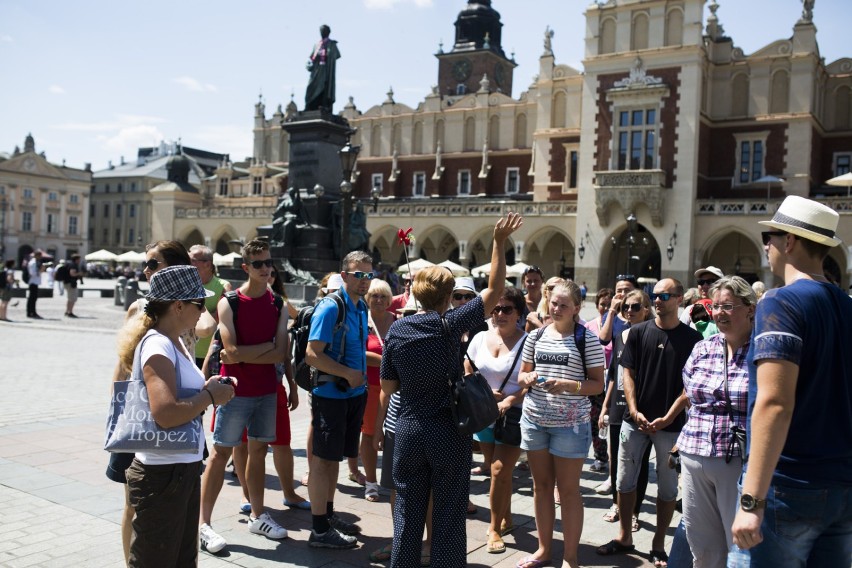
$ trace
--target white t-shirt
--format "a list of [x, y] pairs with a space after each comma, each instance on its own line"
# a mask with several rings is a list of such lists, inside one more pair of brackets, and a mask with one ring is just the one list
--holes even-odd
[[[555, 331], [552, 327], [545, 330], [536, 342], [537, 331], [531, 334], [525, 345], [522, 357], [524, 363], [532, 363], [540, 378], [551, 379], [567, 379], [583, 381], [585, 376], [581, 357], [574, 340], [573, 334], [563, 338], [551, 336]], [[588, 396], [568, 393], [550, 393], [536, 384], [530, 388], [524, 400], [523, 413], [535, 424], [545, 427], [568, 427], [589, 422], [591, 406]], [[602, 347], [595, 333], [585, 328], [585, 360], [587, 369], [604, 366], [605, 359]]]
[[[153, 355], [161, 355], [166, 357], [174, 364], [177, 358], [179, 368], [180, 388], [202, 389], [206, 381], [200, 370], [195, 366], [194, 361], [185, 350], [180, 354], [170, 339], [155, 330], [149, 330], [145, 336], [146, 340], [142, 347], [140, 356], [142, 367]], [[193, 463], [202, 460], [204, 441], [204, 435], [200, 420], [198, 420], [198, 447], [195, 452], [181, 453], [137, 453], [136, 458], [142, 463], [148, 465], [162, 465], [178, 463]]]
[[[515, 361], [518, 350], [522, 348], [527, 334], [525, 332], [514, 346], [511, 352], [495, 358], [489, 351], [486, 344], [486, 336], [490, 331], [478, 333], [470, 342], [467, 353], [493, 390], [499, 389], [505, 379], [510, 367]], [[512, 374], [502, 391], [505, 396], [513, 395], [522, 389], [518, 384], [518, 376], [521, 366], [521, 361], [519, 357], [512, 370]]]
[[29, 273], [29, 285], [41, 285], [41, 273], [38, 265], [38, 261], [34, 257], [30, 259], [27, 265], [27, 269]]

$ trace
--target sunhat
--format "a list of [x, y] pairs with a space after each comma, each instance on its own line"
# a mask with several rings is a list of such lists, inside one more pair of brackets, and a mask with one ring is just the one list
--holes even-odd
[[329, 279], [325, 288], [323, 288], [323, 292], [327, 293], [335, 291], [343, 287], [344, 281], [340, 274], [334, 273]]
[[709, 273], [719, 278], [723, 278], [724, 274], [721, 269], [711, 265], [705, 268], [700, 268], [694, 272], [694, 278], [699, 279], [703, 273]]
[[400, 314], [413, 313], [419, 311], [420, 307], [417, 302], [413, 294], [410, 294], [406, 303], [404, 307], [397, 309], [396, 312]]
[[787, 196], [770, 221], [760, 221], [759, 224], [784, 231], [829, 247], [840, 245], [841, 240], [836, 237], [836, 232], [839, 220], [839, 214], [832, 209], [815, 201], [798, 196]]
[[475, 288], [473, 278], [469, 277], [456, 277], [453, 291], [462, 290], [466, 290], [472, 292], [476, 294], [477, 292]]
[[148, 301], [167, 301], [190, 300], [205, 298], [214, 295], [213, 291], [204, 288], [197, 270], [194, 266], [186, 265], [177, 265], [164, 268], [156, 272], [151, 279], [149, 293], [145, 296]]

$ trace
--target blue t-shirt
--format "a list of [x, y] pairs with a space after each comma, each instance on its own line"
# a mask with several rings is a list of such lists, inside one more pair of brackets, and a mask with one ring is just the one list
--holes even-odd
[[[327, 343], [326, 354], [337, 362], [340, 352], [341, 336], [346, 331], [344, 352], [340, 363], [352, 369], [360, 369], [366, 375], [367, 308], [363, 300], [359, 300], [357, 307], [342, 287], [338, 292], [347, 305], [346, 317], [340, 330], [334, 334], [334, 329], [337, 319], [337, 303], [331, 299], [322, 299], [316, 307], [311, 319], [311, 326], [308, 341], [321, 341]], [[363, 395], [366, 390], [366, 379], [364, 385], [354, 388], [348, 388], [344, 391], [339, 390], [335, 383], [330, 382], [321, 384], [312, 390], [313, 395], [328, 398], [349, 398]]]
[[748, 419], [749, 444], [751, 440], [751, 422], [757, 390], [757, 362], [768, 359], [789, 361], [799, 366], [793, 414], [787, 438], [773, 477], [773, 483], [802, 486], [827, 485], [852, 485], [852, 357], [852, 300], [834, 285], [807, 280], [799, 280], [785, 287], [768, 291], [757, 307], [755, 325], [749, 356], [749, 386]]

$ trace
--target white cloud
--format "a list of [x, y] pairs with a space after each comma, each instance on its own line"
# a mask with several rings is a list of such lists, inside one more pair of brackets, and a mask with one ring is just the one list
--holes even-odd
[[364, 4], [367, 9], [374, 10], [386, 10], [394, 8], [397, 4], [412, 4], [419, 8], [425, 8], [433, 6], [433, 0], [364, 0]]
[[102, 147], [113, 155], [135, 156], [139, 147], [158, 145], [160, 141], [165, 139], [164, 135], [157, 127], [150, 125], [135, 125], [121, 128], [116, 134], [110, 136], [106, 135], [101, 135], [96, 138], [100, 141]]
[[5, 43], [12, 43], [14, 42], [13, 38], [9, 35], [4, 34], [0, 34], [0, 42]]
[[172, 81], [182, 86], [189, 91], [200, 92], [217, 92], [217, 86], [208, 83], [204, 83], [192, 77], [186, 76], [176, 78]]
[[191, 134], [192, 146], [210, 151], [226, 153], [230, 154], [232, 161], [241, 160], [252, 155], [253, 151], [253, 142], [250, 131], [242, 124], [221, 124], [219, 125], [205, 125], [199, 130]]
[[161, 117], [127, 114], [116, 114], [114, 121], [104, 121], [87, 123], [83, 122], [75, 122], [53, 125], [52, 128], [59, 130], [63, 130], [89, 132], [104, 132], [117, 131], [129, 127], [141, 125], [160, 124], [167, 122]]
[[52, 94], [56, 94], [58, 95], [65, 94], [66, 92], [64, 88], [58, 85], [53, 84], [48, 87], [48, 91]]

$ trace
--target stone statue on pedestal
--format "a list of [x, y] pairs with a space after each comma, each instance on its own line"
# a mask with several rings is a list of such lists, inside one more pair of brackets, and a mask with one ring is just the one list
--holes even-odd
[[336, 41], [329, 38], [330, 32], [330, 27], [324, 24], [320, 28], [321, 39], [314, 48], [307, 65], [310, 76], [305, 98], [305, 111], [324, 110], [331, 114], [335, 96], [336, 61], [340, 56]]

